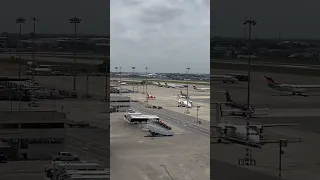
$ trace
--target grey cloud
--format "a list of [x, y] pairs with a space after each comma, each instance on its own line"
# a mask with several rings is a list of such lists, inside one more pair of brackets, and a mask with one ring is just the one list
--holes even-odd
[[147, 1], [148, 0], [118, 0], [125, 4], [131, 6], [139, 5]]
[[148, 8], [144, 8], [142, 11], [141, 17], [140, 18], [142, 22], [149, 23], [164, 23], [168, 21], [171, 21], [181, 16], [185, 13], [185, 10], [176, 8], [171, 8], [163, 6], [155, 6], [157, 7]]
[[[132, 65], [137, 67], [136, 71], [143, 71], [143, 67], [148, 66], [151, 72], [185, 72], [185, 67], [192, 67], [192, 72], [209, 72], [209, 33], [204, 32], [209, 31], [209, 26], [202, 22], [209, 21], [209, 16], [208, 7], [198, 0], [150, 0], [135, 6], [128, 5], [119, 1], [114, 0], [112, 4], [111, 18], [115, 21], [111, 21], [111, 67], [122, 66], [124, 71], [131, 70]], [[137, 34], [128, 33], [130, 31]], [[139, 38], [134, 37], [137, 35]]]

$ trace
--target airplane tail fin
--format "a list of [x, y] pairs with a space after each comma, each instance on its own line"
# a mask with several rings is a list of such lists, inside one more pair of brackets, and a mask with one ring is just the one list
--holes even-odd
[[279, 84], [275, 82], [272, 77], [264, 76], [268, 82], [268, 84]]
[[225, 93], [227, 102], [232, 102], [231, 96], [230, 95], [228, 91]]
[[221, 104], [217, 103], [216, 106], [216, 123], [220, 123], [223, 122], [223, 116]]

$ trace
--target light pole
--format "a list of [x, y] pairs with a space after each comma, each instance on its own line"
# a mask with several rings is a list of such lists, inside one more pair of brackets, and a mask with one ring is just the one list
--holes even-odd
[[105, 102], [108, 103], [109, 103], [109, 101], [110, 97], [109, 99], [110, 91], [109, 93], [110, 87], [109, 81], [110, 77], [110, 60], [108, 56], [106, 59], [106, 68], [105, 72], [106, 70], [105, 74], [106, 72], [105, 79]]
[[257, 23], [256, 21], [251, 19], [251, 16], [248, 20], [246, 17], [244, 24], [249, 26], [249, 32], [248, 44], [249, 48], [248, 61], [248, 78], [247, 97], [247, 114], [246, 128], [246, 154], [245, 161], [246, 165], [249, 165], [249, 160], [250, 162], [251, 165], [250, 153], [249, 144], [250, 146], [249, 137], [249, 130], [250, 126], [249, 122], [251, 114], [250, 113], [250, 94], [251, 76], [251, 34], [252, 26], [256, 25]]
[[200, 107], [201, 106], [197, 105], [197, 123], [199, 123], [198, 114], [198, 110], [199, 112]]
[[121, 83], [121, 73], [122, 67], [119, 67], [119, 73], [120, 85]]
[[117, 84], [119, 83], [118, 80], [117, 71], [118, 67], [115, 67], [116, 74], [115, 75], [116, 80]]
[[148, 67], [145, 67], [146, 73], [146, 82], [145, 80], [146, 88], [146, 94], [148, 94], [147, 85], [148, 84], [147, 79]]
[[22, 24], [23, 24], [27, 21], [23, 18], [21, 17], [16, 19], [16, 23], [20, 24], [19, 25], [19, 35], [18, 50], [18, 60], [19, 58], [18, 62], [19, 60], [18, 65], [18, 76], [20, 79], [21, 75], [21, 51], [20, 53], [21, 49], [21, 40], [22, 36], [21, 38], [22, 34]]
[[33, 34], [32, 38], [33, 40], [33, 44], [32, 59], [32, 63], [30, 71], [31, 69], [31, 78], [33, 82], [34, 80], [34, 74], [33, 67], [32, 67], [35, 61], [35, 56], [36, 46], [35, 42], [36, 34], [36, 22], [40, 22], [38, 21], [40, 20], [34, 17], [32, 18], [33, 22], [33, 32], [32, 36]]
[[[132, 74], [133, 80], [134, 78], [134, 73], [135, 67], [132, 67], [132, 72], [133, 70]], [[134, 91], [134, 81], [133, 83], [133, 93]]]
[[[187, 98], [186, 96], [187, 100], [187, 107], [186, 105], [187, 109], [186, 113], [189, 114], [190, 113], [189, 110], [189, 102], [188, 89], [189, 84], [187, 84]], [[190, 69], [191, 68], [186, 68], [186, 72], [187, 76], [188, 76]], [[190, 104], [191, 106], [191, 103]]]
[[73, 51], [74, 56], [73, 71], [73, 96], [76, 97], [77, 97], [76, 86], [76, 68], [77, 52], [77, 24], [81, 23], [82, 20], [81, 19], [77, 17], [72, 17], [74, 18], [69, 19], [70, 23], [74, 24], [74, 53]]
[[149, 99], [147, 87], [147, 82], [148, 84], [147, 79], [147, 73], [148, 67], [145, 67], [146, 73], [146, 78], [145, 82], [146, 88], [146, 94], [147, 95], [146, 98], [147, 96], [146, 100], [148, 106], [148, 99]]
[[120, 71], [119, 69], [119, 77], [120, 81], [119, 84], [120, 92], [120, 96], [122, 94], [121, 83], [121, 71], [122, 67], [119, 67]]

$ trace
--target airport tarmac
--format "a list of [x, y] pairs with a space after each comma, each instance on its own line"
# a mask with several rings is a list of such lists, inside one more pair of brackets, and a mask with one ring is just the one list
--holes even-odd
[[129, 126], [123, 119], [123, 113], [111, 113], [111, 120], [111, 179], [124, 179], [139, 180], [143, 179], [150, 180], [169, 180], [171, 179], [162, 166], [163, 164], [173, 179], [180, 180], [190, 179], [204, 180], [208, 180], [210, 176], [210, 170], [209, 149], [208, 138], [183, 129], [172, 124], [168, 123], [176, 134], [171, 137], [145, 137], [146, 132], [141, 131], [141, 127]]
[[[183, 114], [187, 111], [187, 107], [178, 107], [178, 99], [176, 96], [172, 96], [168, 95], [166, 96], [164, 92], [160, 92], [164, 94], [165, 95], [158, 95], [155, 93], [152, 95], [157, 97], [153, 100], [148, 100], [148, 104], [151, 105], [161, 106], [165, 109], [169, 109], [171, 111], [177, 112]], [[187, 115], [196, 118], [197, 116], [197, 107], [195, 106], [200, 106], [198, 113], [198, 118], [203, 120], [210, 121], [210, 109], [209, 104], [198, 102], [193, 102], [193, 107], [188, 109], [190, 113]], [[145, 102], [146, 99], [144, 94], [132, 93], [128, 95], [133, 99], [141, 102]], [[193, 98], [192, 100], [190, 96], [190, 100], [194, 101], [193, 100]]]
[[[263, 123], [268, 124], [282, 124], [293, 123], [297, 126], [282, 128], [265, 128], [264, 132], [269, 140], [278, 140], [282, 138], [287, 139], [294, 139], [301, 138], [302, 143], [291, 143], [284, 149], [285, 153], [283, 156], [282, 173], [283, 179], [293, 180], [304, 179], [319, 179], [320, 175], [319, 156], [317, 152], [320, 150], [319, 132], [318, 128], [319, 124], [318, 118], [319, 114], [319, 96], [302, 97], [294, 96], [273, 96], [273, 94], [280, 94], [268, 88], [267, 83], [263, 76], [265, 75], [273, 77], [275, 81], [282, 83], [303, 84], [320, 84], [320, 78], [314, 77], [299, 76], [283, 74], [262, 73], [252, 72], [252, 82], [251, 101], [254, 108], [262, 108], [268, 106], [270, 110], [261, 111], [261, 113], [266, 113], [270, 114], [253, 118], [251, 124], [259, 124]], [[279, 150], [276, 144], [269, 144], [261, 149], [252, 148], [253, 156], [257, 162], [257, 166], [253, 167], [245, 167], [251, 170], [274, 176], [278, 175]], [[211, 99], [212, 103], [218, 101], [226, 102], [223, 90], [228, 90], [231, 94], [233, 100], [237, 102], [241, 101], [245, 102], [247, 95], [247, 82], [240, 82], [240, 84], [229, 84], [215, 83], [211, 85]], [[211, 158], [233, 165], [237, 165], [238, 158], [243, 158], [245, 155], [245, 147], [240, 145], [231, 144], [227, 145], [215, 144], [211, 144]], [[236, 124], [245, 124], [245, 118], [239, 118], [224, 117]], [[216, 74], [235, 73], [240, 71], [215, 70]], [[215, 113], [213, 110], [211, 114], [212, 119], [215, 119]], [[241, 74], [247, 73], [242, 71]]]
[[[231, 165], [230, 161], [224, 161], [223, 157], [220, 157], [219, 160], [211, 159], [211, 168], [214, 168], [214, 171], [211, 170], [211, 180], [214, 176], [214, 178], [219, 179], [228, 179], [233, 180], [232, 178], [236, 179], [249, 177], [251, 177], [249, 178], [270, 180], [277, 179], [276, 177], [254, 170], [256, 171], [254, 171], [250, 169], [245, 169], [241, 167], [235, 165]], [[188, 129], [189, 125], [193, 123], [194, 119], [188, 116], [189, 118], [185, 117], [186, 115], [181, 114], [173, 112], [164, 112], [161, 114], [156, 114], [162, 111], [160, 110], [153, 110], [157, 112], [155, 113], [147, 113], [151, 111], [145, 111], [147, 110], [142, 107], [138, 107], [138, 112], [140, 112], [148, 114], [153, 114], [158, 115], [162, 120], [163, 118], [166, 122], [170, 122], [174, 121], [174, 124], [179, 124], [183, 127], [192, 132], [192, 131], [198, 133], [193, 136], [199, 136], [199, 134], [204, 135], [201, 130], [197, 129]], [[224, 151], [219, 147], [219, 148], [215, 148], [211, 149], [211, 153], [222, 152]], [[222, 154], [218, 153], [212, 156], [214, 158]], [[206, 121], [205, 123], [201, 124], [208, 127], [208, 125]], [[183, 123], [179, 123], [179, 120], [184, 122], [184, 125]], [[168, 113], [168, 116], [163, 115]], [[233, 172], [230, 174], [229, 170]], [[231, 168], [229, 169], [224, 169], [226, 168]], [[217, 149], [217, 151], [213, 150]]]
[[[158, 105], [176, 112], [184, 113], [187, 108], [177, 107], [177, 100], [178, 102], [177, 94], [180, 94], [180, 89], [186, 94], [186, 88], [181, 88], [176, 89], [172, 88], [167, 88], [150, 85], [148, 87], [148, 91], [150, 95], [156, 96], [156, 100], [149, 100], [149, 104], [154, 105]], [[208, 101], [210, 98], [209, 92], [200, 92], [189, 89], [190, 100], [194, 101], [194, 106], [200, 105], [198, 113], [198, 118], [209, 121], [210, 120], [209, 111], [209, 105]], [[55, 85], [54, 87], [69, 90], [73, 90], [73, 77], [58, 76], [50, 77], [40, 76], [35, 77], [36, 81], [45, 86], [51, 88]], [[88, 93], [94, 96], [99, 98], [103, 98], [105, 94], [105, 77], [89, 77], [88, 87]], [[79, 94], [85, 94], [86, 86], [86, 77], [77, 77], [77, 84], [76, 88]], [[134, 93], [123, 93], [124, 96], [130, 96], [132, 99], [140, 101], [145, 101], [146, 94]], [[196, 107], [192, 107], [194, 108], [189, 109], [190, 113], [189, 115], [195, 117], [197, 116], [197, 111]], [[121, 87], [123, 88], [132, 89], [132, 86], [129, 85]], [[142, 85], [137, 90], [144, 92]]]

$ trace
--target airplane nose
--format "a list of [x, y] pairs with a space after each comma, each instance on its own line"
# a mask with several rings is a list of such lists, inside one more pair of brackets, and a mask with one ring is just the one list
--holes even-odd
[[253, 143], [257, 145], [261, 144], [260, 143], [260, 139], [259, 136], [253, 136], [250, 138], [252, 142]]

